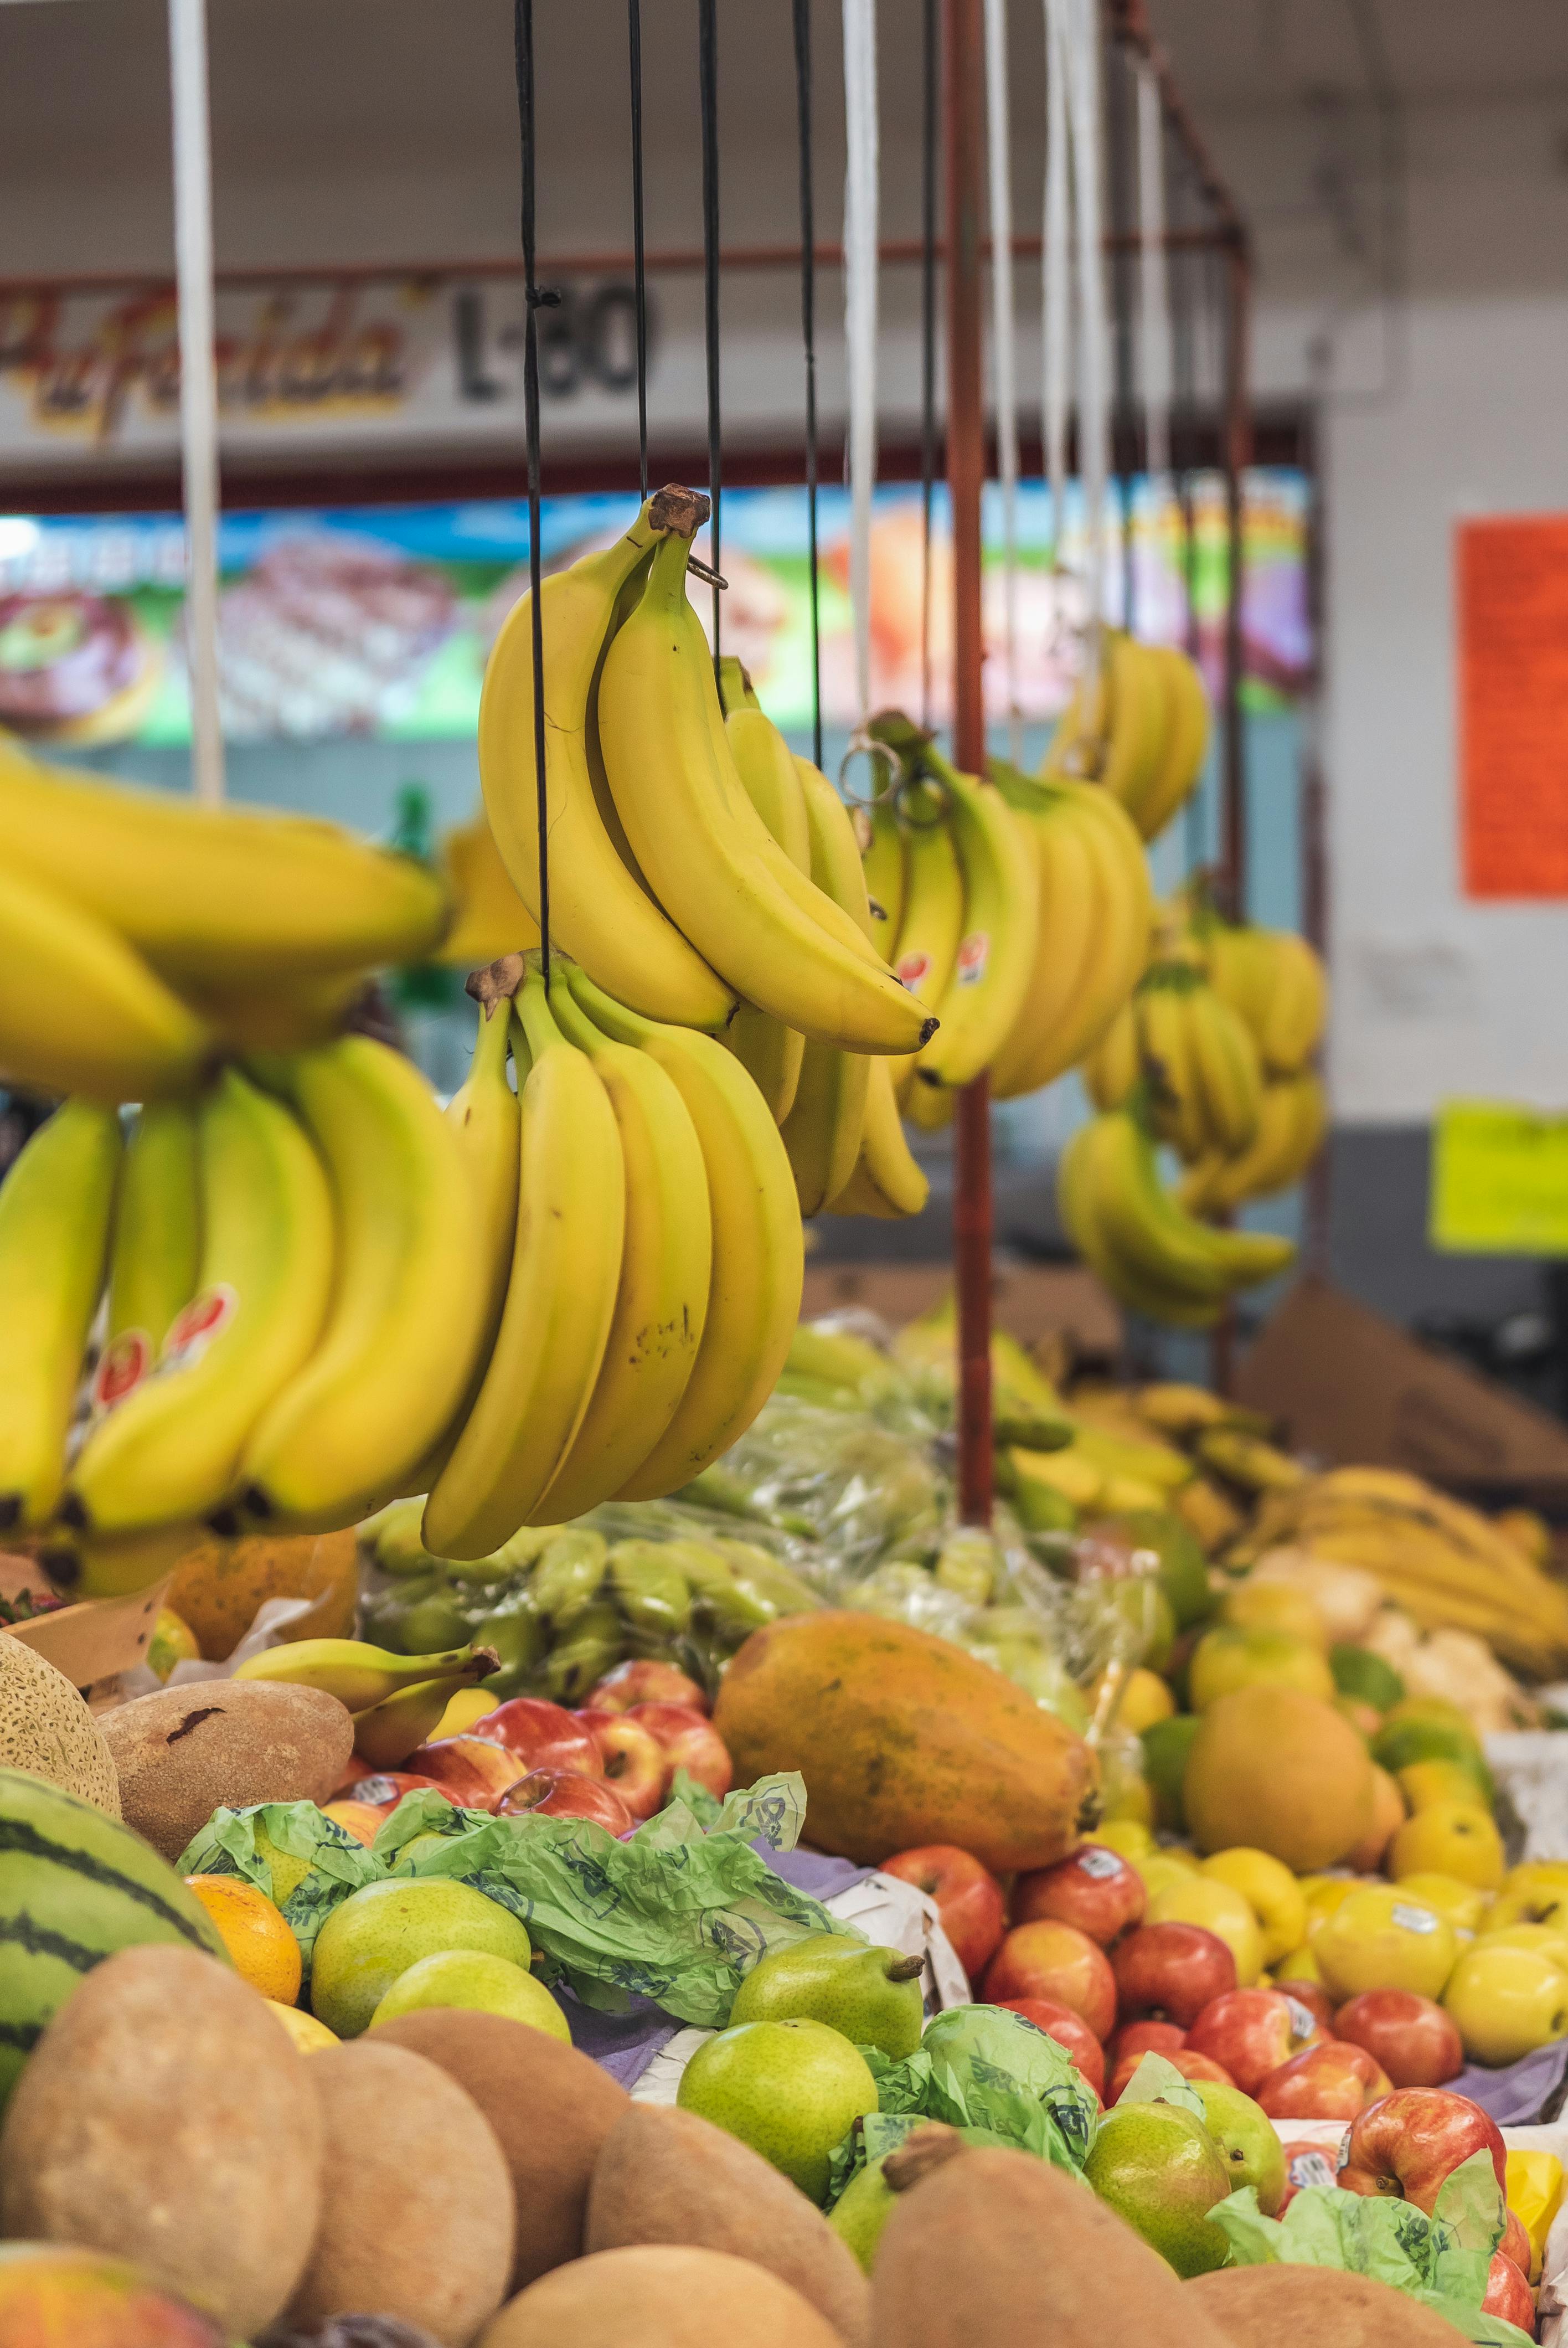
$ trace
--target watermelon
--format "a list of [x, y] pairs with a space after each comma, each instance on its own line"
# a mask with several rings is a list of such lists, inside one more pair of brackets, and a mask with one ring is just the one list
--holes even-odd
[[118, 1949], [145, 1942], [183, 1942], [229, 1963], [228, 1953], [208, 1914], [170, 1867], [131, 1828], [34, 1774], [0, 1767], [0, 2106], [43, 2031], [87, 1972]]

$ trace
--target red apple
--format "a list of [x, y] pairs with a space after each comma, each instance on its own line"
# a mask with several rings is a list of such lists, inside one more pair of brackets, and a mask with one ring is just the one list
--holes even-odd
[[1142, 1877], [1120, 1854], [1105, 1846], [1089, 1843], [1052, 1867], [1020, 1875], [1015, 1888], [1010, 1918], [1015, 1925], [1046, 1918], [1072, 1924], [1106, 1949], [1142, 1920], [1147, 1896]]
[[426, 1775], [391, 1771], [363, 1774], [342, 1794], [333, 1798], [376, 1807], [387, 1816], [406, 1793], [427, 1788], [441, 1791], [450, 1802], [456, 1798], [450, 1787], [438, 1784], [435, 1778]]
[[1335, 2161], [1328, 2147], [1310, 2142], [1286, 2140], [1282, 2147], [1286, 2167], [1286, 2189], [1275, 2215], [1280, 2216], [1296, 2192], [1310, 2187], [1333, 2187], [1337, 2180]]
[[1362, 1993], [1339, 2008], [1334, 2023], [1335, 2035], [1364, 2047], [1379, 2064], [1396, 2088], [1432, 2088], [1457, 2075], [1464, 2066], [1464, 2051], [1458, 2029], [1444, 2007], [1418, 1993], [1393, 1987]]
[[497, 1797], [527, 1772], [528, 1764], [502, 1745], [469, 1733], [425, 1744], [406, 1757], [411, 1769], [430, 1777], [463, 1807], [490, 1809]]
[[1001, 2004], [1016, 1998], [1043, 1997], [1066, 2005], [1079, 2014], [1102, 2044], [1116, 2018], [1116, 1986], [1106, 1955], [1096, 1943], [1076, 1927], [1047, 1919], [1014, 1928], [1007, 1933], [986, 1972], [981, 1993], [986, 2002]]
[[1502, 2239], [1498, 2247], [1499, 2251], [1512, 2260], [1529, 2281], [1534, 2263], [1534, 2254], [1530, 2237], [1516, 2211], [1505, 2207], [1505, 2227]]
[[1533, 2336], [1536, 2319], [1535, 2302], [1528, 2281], [1514, 2262], [1501, 2249], [1493, 2254], [1490, 2261], [1486, 2291], [1481, 2304], [1483, 2312], [1498, 2316], [1518, 2326], [1528, 2336]]
[[656, 1702], [633, 1704], [627, 1716], [634, 1719], [662, 1748], [672, 1775], [680, 1767], [721, 1799], [732, 1788], [733, 1772], [729, 1752], [706, 1715], [686, 1705]]
[[1293, 1998], [1314, 2016], [1327, 2035], [1335, 2035], [1333, 2002], [1321, 1983], [1306, 1980], [1286, 1980], [1276, 1982], [1275, 1985], [1281, 1993]]
[[1018, 2013], [1065, 2048], [1084, 2080], [1103, 2098], [1105, 2085], [1105, 2059], [1103, 2050], [1084, 2020], [1071, 2009], [1050, 1998], [1024, 1998], [1006, 2002], [1005, 2010]]
[[1158, 2053], [1168, 2057], [1185, 2044], [1185, 2034], [1176, 2024], [1157, 2020], [1127, 2023], [1114, 2033], [1106, 2048], [1107, 2065], [1112, 2072], [1129, 2054]]
[[1309, 2046], [1283, 2065], [1260, 2085], [1255, 2099], [1272, 2119], [1356, 2120], [1368, 2106], [1389, 2092], [1386, 2075], [1366, 2050], [1345, 2042], [1327, 2041]]
[[619, 1793], [609, 1783], [574, 1772], [537, 1769], [517, 1782], [496, 1804], [496, 1816], [510, 1818], [536, 1815], [591, 1820], [618, 1837], [632, 1830], [638, 1822]]
[[594, 1736], [566, 1709], [545, 1699], [518, 1696], [504, 1704], [477, 1723], [470, 1735], [506, 1749], [522, 1763], [524, 1771], [543, 1767], [598, 1777], [604, 1776], [603, 1759]]
[[1505, 2188], [1505, 2148], [1501, 2135], [1491, 2116], [1469, 2098], [1438, 2088], [1415, 2088], [1386, 2093], [1354, 2120], [1338, 2182], [1344, 2188], [1366, 2194], [1407, 2199], [1430, 2213], [1443, 2178], [1472, 2154], [1484, 2149], [1491, 2157], [1500, 2188]]
[[967, 1976], [977, 1978], [998, 1949], [1006, 1927], [1006, 1902], [999, 1884], [980, 1861], [956, 1846], [935, 1845], [911, 1849], [882, 1862], [879, 1870], [911, 1884], [935, 1900], [940, 1923]]
[[1113, 2106], [1124, 2092], [1148, 2051], [1160, 2052], [1185, 2078], [1205, 2080], [1228, 2086], [1236, 2084], [1223, 2065], [1208, 2057], [1194, 2054], [1185, 2046], [1168, 2051], [1148, 2049], [1122, 2055], [1112, 2074], [1107, 2101]]
[[1237, 1987], [1235, 1955], [1225, 1942], [1204, 1928], [1177, 1921], [1138, 1926], [1119, 1943], [1112, 1959], [1122, 2021], [1153, 2018], [1170, 2020], [1185, 2031], [1207, 2003]]
[[618, 1665], [591, 1691], [587, 1703], [593, 1709], [623, 1712], [644, 1703], [671, 1704], [706, 1715], [712, 1710], [707, 1694], [698, 1684], [670, 1663], [653, 1659], [631, 1659]]
[[663, 1751], [651, 1735], [625, 1714], [585, 1708], [573, 1715], [593, 1733], [603, 1757], [605, 1780], [614, 1787], [638, 1821], [651, 1817], [663, 1804], [671, 1771]]
[[1223, 2064], [1245, 2094], [1255, 2096], [1265, 2079], [1307, 2045], [1323, 2042], [1327, 2034], [1307, 2009], [1276, 1990], [1255, 1987], [1235, 1990], [1212, 2001], [1194, 2020], [1186, 2035], [1187, 2047]]

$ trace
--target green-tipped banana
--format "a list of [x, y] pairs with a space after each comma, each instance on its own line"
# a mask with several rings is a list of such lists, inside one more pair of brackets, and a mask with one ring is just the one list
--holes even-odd
[[[354, 1746], [355, 1755], [379, 1769], [395, 1768], [435, 1734], [454, 1694], [486, 1674], [466, 1670], [456, 1674], [447, 1673], [405, 1686], [355, 1715]], [[500, 1660], [495, 1650], [477, 1650], [494, 1670]]]
[[266, 1681], [316, 1689], [335, 1697], [355, 1715], [370, 1710], [401, 1690], [433, 1680], [447, 1680], [454, 1686], [478, 1682], [497, 1668], [497, 1655], [492, 1648], [471, 1644], [435, 1653], [405, 1657], [357, 1640], [317, 1639], [273, 1647], [241, 1664], [233, 1675], [236, 1679]]

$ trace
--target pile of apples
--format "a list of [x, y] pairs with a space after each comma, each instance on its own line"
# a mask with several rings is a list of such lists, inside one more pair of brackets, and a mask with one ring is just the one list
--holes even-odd
[[465, 1727], [416, 1748], [399, 1770], [368, 1773], [361, 1764], [325, 1811], [367, 1846], [405, 1793], [429, 1787], [459, 1806], [507, 1818], [529, 1814], [588, 1818], [620, 1837], [665, 1806], [678, 1768], [721, 1798], [732, 1789], [733, 1771], [729, 1752], [712, 1725], [704, 1690], [675, 1667], [659, 1660], [637, 1659], [622, 1663], [594, 1688], [586, 1704], [573, 1712], [543, 1698], [518, 1697], [483, 1712]]

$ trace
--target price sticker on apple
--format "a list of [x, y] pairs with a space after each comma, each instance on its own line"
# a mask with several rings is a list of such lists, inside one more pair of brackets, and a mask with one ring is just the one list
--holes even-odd
[[1324, 2152], [1315, 2147], [1296, 2152], [1287, 2163], [1286, 2178], [1291, 2188], [1297, 2190], [1312, 2187], [1332, 2187], [1336, 2182], [1337, 2171]]
[[1317, 2029], [1316, 2016], [1302, 2003], [1286, 1993], [1286, 2001], [1289, 2010], [1292, 2033], [1294, 2036], [1308, 2040]]
[[1440, 1920], [1433, 1911], [1421, 1907], [1400, 1903], [1394, 1906], [1389, 1912], [1392, 1922], [1402, 1929], [1423, 1934], [1430, 1934], [1439, 1931]]
[[1107, 1880], [1119, 1875], [1123, 1871], [1124, 1863], [1118, 1854], [1101, 1847], [1091, 1847], [1080, 1853], [1077, 1862], [1079, 1869], [1094, 1880]]

